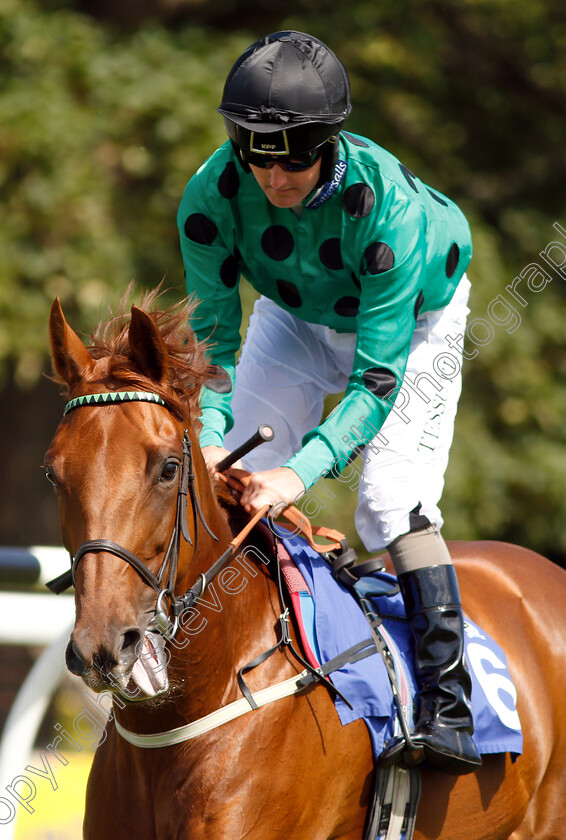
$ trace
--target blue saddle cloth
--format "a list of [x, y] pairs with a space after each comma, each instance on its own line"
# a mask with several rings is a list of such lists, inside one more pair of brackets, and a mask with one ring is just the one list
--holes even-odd
[[[286, 549], [300, 571], [312, 594], [300, 592], [303, 628], [321, 665], [371, 635], [369, 624], [353, 594], [332, 576], [328, 563], [300, 537], [281, 537]], [[480, 754], [509, 752], [514, 758], [522, 753], [522, 731], [516, 708], [516, 690], [509, 674], [505, 655], [500, 646], [467, 617], [465, 623], [465, 646], [472, 679], [472, 704], [475, 729], [474, 740]], [[384, 743], [393, 736], [396, 717], [393, 696], [387, 672], [381, 656], [377, 653], [332, 673], [331, 678], [335, 686], [351, 702], [352, 710], [337, 696], [336, 707], [342, 725], [361, 718], [366, 722], [371, 738], [375, 758], [381, 753]], [[384, 572], [361, 579], [360, 585], [366, 595], [370, 595], [383, 619], [384, 634], [392, 647], [397, 666], [402, 668], [412, 696], [416, 693], [411, 632], [406, 620], [403, 601], [399, 593], [392, 596], [370, 594], [392, 590], [397, 580]]]

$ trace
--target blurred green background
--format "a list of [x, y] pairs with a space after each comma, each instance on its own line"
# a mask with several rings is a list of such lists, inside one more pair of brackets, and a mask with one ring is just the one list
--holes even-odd
[[[443, 500], [446, 537], [453, 539], [502, 539], [528, 546], [566, 566], [566, 386], [565, 273], [543, 261], [544, 250], [560, 265], [560, 249], [548, 250], [552, 241], [566, 242], [564, 123], [566, 115], [566, 10], [553, 0], [349, 0], [300, 0], [290, 3], [279, 0], [102, 0], [0, 0], [0, 441], [4, 491], [0, 514], [0, 544], [58, 544], [57, 508], [41, 473], [42, 458], [60, 416], [62, 401], [43, 373], [48, 372], [46, 319], [52, 298], [59, 294], [71, 324], [87, 333], [134, 278], [140, 291], [165, 280], [172, 301], [185, 293], [174, 216], [187, 179], [226, 136], [216, 111], [225, 77], [235, 58], [258, 36], [291, 27], [320, 36], [340, 55], [352, 77], [353, 111], [347, 127], [384, 145], [425, 181], [457, 201], [470, 218], [474, 237], [472, 319], [477, 319], [465, 369], [464, 387]], [[356, 545], [353, 521], [355, 493], [334, 481], [322, 520], [347, 532]], [[242, 289], [246, 311], [252, 306], [250, 287]]]

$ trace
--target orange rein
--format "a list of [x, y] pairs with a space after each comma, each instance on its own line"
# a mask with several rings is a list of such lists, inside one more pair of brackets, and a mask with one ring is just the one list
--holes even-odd
[[[332, 551], [340, 550], [343, 546], [345, 535], [338, 531], [324, 526], [313, 526], [309, 519], [294, 506], [289, 505], [280, 512], [279, 516], [287, 520], [287, 522], [277, 522], [278, 526], [289, 530], [294, 535], [302, 534], [312, 548], [322, 554]], [[218, 474], [218, 478], [225, 482], [230, 488], [241, 494], [251, 477], [250, 473], [242, 469], [231, 468], [226, 471]], [[278, 502], [273, 504], [264, 506], [252, 516], [250, 520], [230, 543], [234, 548], [238, 547], [260, 519], [267, 515], [272, 508], [279, 505]], [[330, 541], [326, 544], [316, 543], [314, 536], [323, 538]]]

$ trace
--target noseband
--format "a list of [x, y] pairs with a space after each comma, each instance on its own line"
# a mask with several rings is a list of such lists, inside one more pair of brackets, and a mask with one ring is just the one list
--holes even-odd
[[[113, 554], [128, 563], [158, 595], [155, 621], [162, 633], [170, 638], [176, 633], [179, 612], [185, 605], [186, 594], [180, 601], [174, 594], [178, 563], [181, 535], [188, 544], [193, 545], [187, 524], [187, 507], [189, 495], [192, 503], [194, 532], [194, 552], [198, 547], [199, 519], [207, 532], [214, 540], [218, 540], [205, 521], [196, 490], [192, 453], [192, 442], [185, 428], [182, 441], [182, 457], [177, 494], [175, 521], [172, 534], [160, 569], [156, 576], [135, 554], [114, 541], [106, 539], [89, 540], [81, 545], [71, 560], [71, 568], [47, 584], [48, 588], [58, 595], [74, 584], [77, 567], [85, 554], [103, 552]], [[97, 406], [137, 401], [154, 403], [167, 408], [166, 402], [157, 394], [149, 392], [133, 392], [128, 391], [86, 395], [72, 400], [65, 405], [64, 416], [70, 411], [83, 406]], [[174, 627], [170, 630], [170, 623], [162, 605], [166, 596], [170, 599], [175, 620]], [[167, 572], [167, 582], [163, 584]]]

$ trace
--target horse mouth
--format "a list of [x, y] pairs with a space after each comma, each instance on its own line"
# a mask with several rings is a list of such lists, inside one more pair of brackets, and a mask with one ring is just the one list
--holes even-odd
[[171, 653], [165, 648], [166, 640], [155, 628], [149, 627], [135, 649], [135, 656], [112, 666], [104, 655], [99, 653], [94, 655], [91, 665], [86, 668], [77, 653], [72, 639], [67, 650], [67, 664], [71, 672], [80, 676], [87, 686], [96, 692], [111, 691], [132, 702], [138, 702], [150, 700], [163, 694], [168, 690], [169, 684], [167, 668]]
[[166, 692], [168, 688], [167, 666], [170, 656], [165, 646], [165, 639], [157, 630], [147, 629], [144, 635], [139, 654], [129, 674], [123, 674], [122, 679], [116, 679], [120, 685], [119, 690], [127, 699], [140, 701], [153, 698]]

